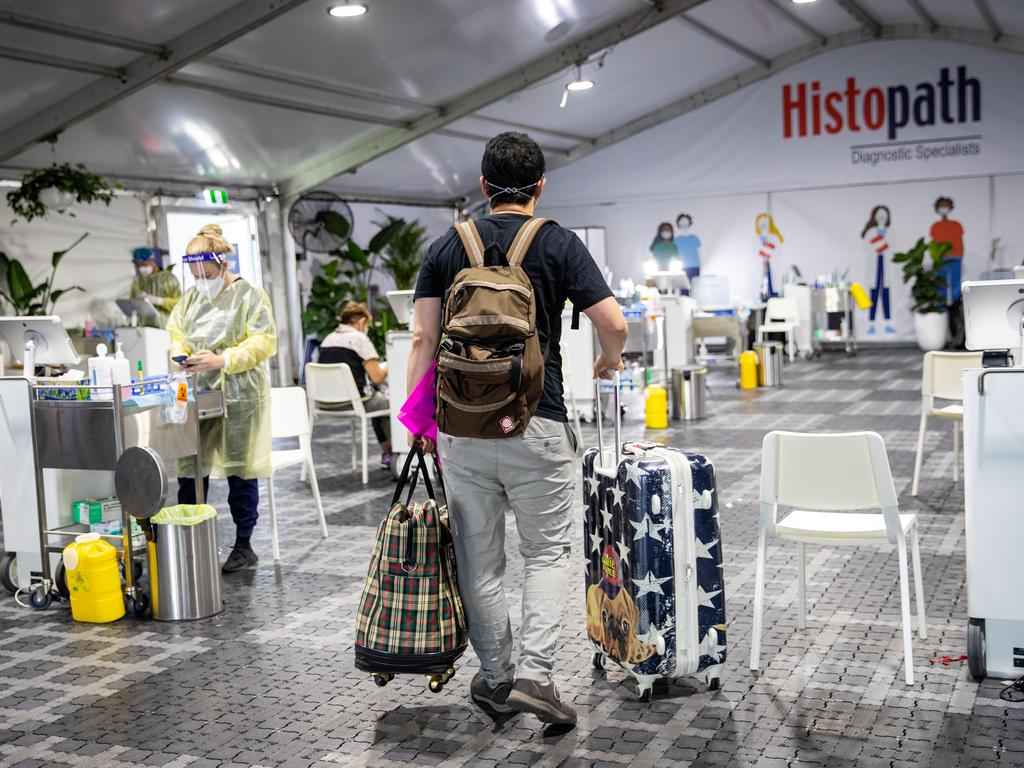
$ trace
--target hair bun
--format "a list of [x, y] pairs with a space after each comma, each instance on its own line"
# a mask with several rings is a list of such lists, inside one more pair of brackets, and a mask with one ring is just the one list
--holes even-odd
[[207, 224], [200, 229], [197, 236], [203, 236], [213, 238], [219, 238], [223, 236], [223, 230], [218, 224]]

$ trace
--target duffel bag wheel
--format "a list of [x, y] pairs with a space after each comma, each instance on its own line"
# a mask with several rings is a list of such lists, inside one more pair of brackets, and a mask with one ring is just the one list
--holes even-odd
[[442, 692], [444, 685], [442, 681], [441, 676], [434, 676], [429, 679], [428, 686], [429, 690], [433, 693], [438, 693]]
[[721, 686], [719, 678], [715, 677], [716, 678], [711, 678], [708, 682], [708, 691], [714, 691], [719, 690]]
[[598, 651], [593, 654], [592, 660], [592, 664], [595, 669], [602, 670], [606, 669], [606, 662], [604, 654]]
[[385, 687], [394, 677], [394, 675], [389, 673], [375, 673], [371, 676], [374, 682], [378, 687]]

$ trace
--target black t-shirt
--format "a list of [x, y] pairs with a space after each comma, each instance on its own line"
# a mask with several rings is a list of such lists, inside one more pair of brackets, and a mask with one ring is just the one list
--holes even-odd
[[[580, 312], [613, 295], [594, 260], [582, 242], [574, 233], [555, 224], [547, 224], [540, 229], [521, 264], [533, 286], [537, 308], [537, 326], [541, 348], [546, 350], [544, 387], [537, 416], [564, 422], [568, 419], [564, 403], [560, 348], [561, 314], [567, 298]], [[414, 298], [444, 297], [459, 271], [471, 265], [456, 231], [452, 229], [431, 244], [420, 271]], [[485, 262], [486, 266], [499, 266], [507, 263], [501, 254], [506, 254], [516, 234], [528, 216], [508, 213], [494, 215], [475, 221], [486, 249]]]

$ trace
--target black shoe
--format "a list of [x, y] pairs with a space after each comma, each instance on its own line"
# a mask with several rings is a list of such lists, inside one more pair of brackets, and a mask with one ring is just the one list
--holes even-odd
[[222, 573], [231, 573], [249, 567], [256, 565], [258, 561], [258, 557], [252, 549], [241, 548], [236, 546], [232, 550], [222, 568]]
[[504, 682], [496, 686], [492, 686], [478, 672], [473, 678], [470, 685], [470, 694], [473, 701], [486, 710], [496, 713], [504, 714], [516, 711], [508, 703], [508, 698], [513, 686], [512, 681]]
[[566, 727], [570, 729], [576, 725], [577, 715], [574, 709], [561, 701], [559, 693], [553, 682], [543, 685], [533, 680], [517, 679], [508, 697], [508, 705], [513, 709], [520, 712], [534, 714], [543, 722], [550, 725]]

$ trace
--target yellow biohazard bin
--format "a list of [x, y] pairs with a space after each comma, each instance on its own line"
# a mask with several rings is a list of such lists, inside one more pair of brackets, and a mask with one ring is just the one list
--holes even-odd
[[740, 389], [756, 389], [758, 384], [757, 371], [757, 354], [752, 351], [746, 351], [741, 354], [739, 359], [740, 381]]
[[668, 399], [666, 387], [658, 385], [649, 385], [647, 391], [645, 405], [646, 427], [650, 429], [665, 429], [668, 425]]
[[108, 623], [122, 618], [126, 613], [118, 562], [118, 551], [109, 543], [101, 539], [99, 534], [90, 533], [79, 535], [74, 542], [65, 548], [62, 555], [71, 602], [72, 616], [76, 621], [91, 623]]

